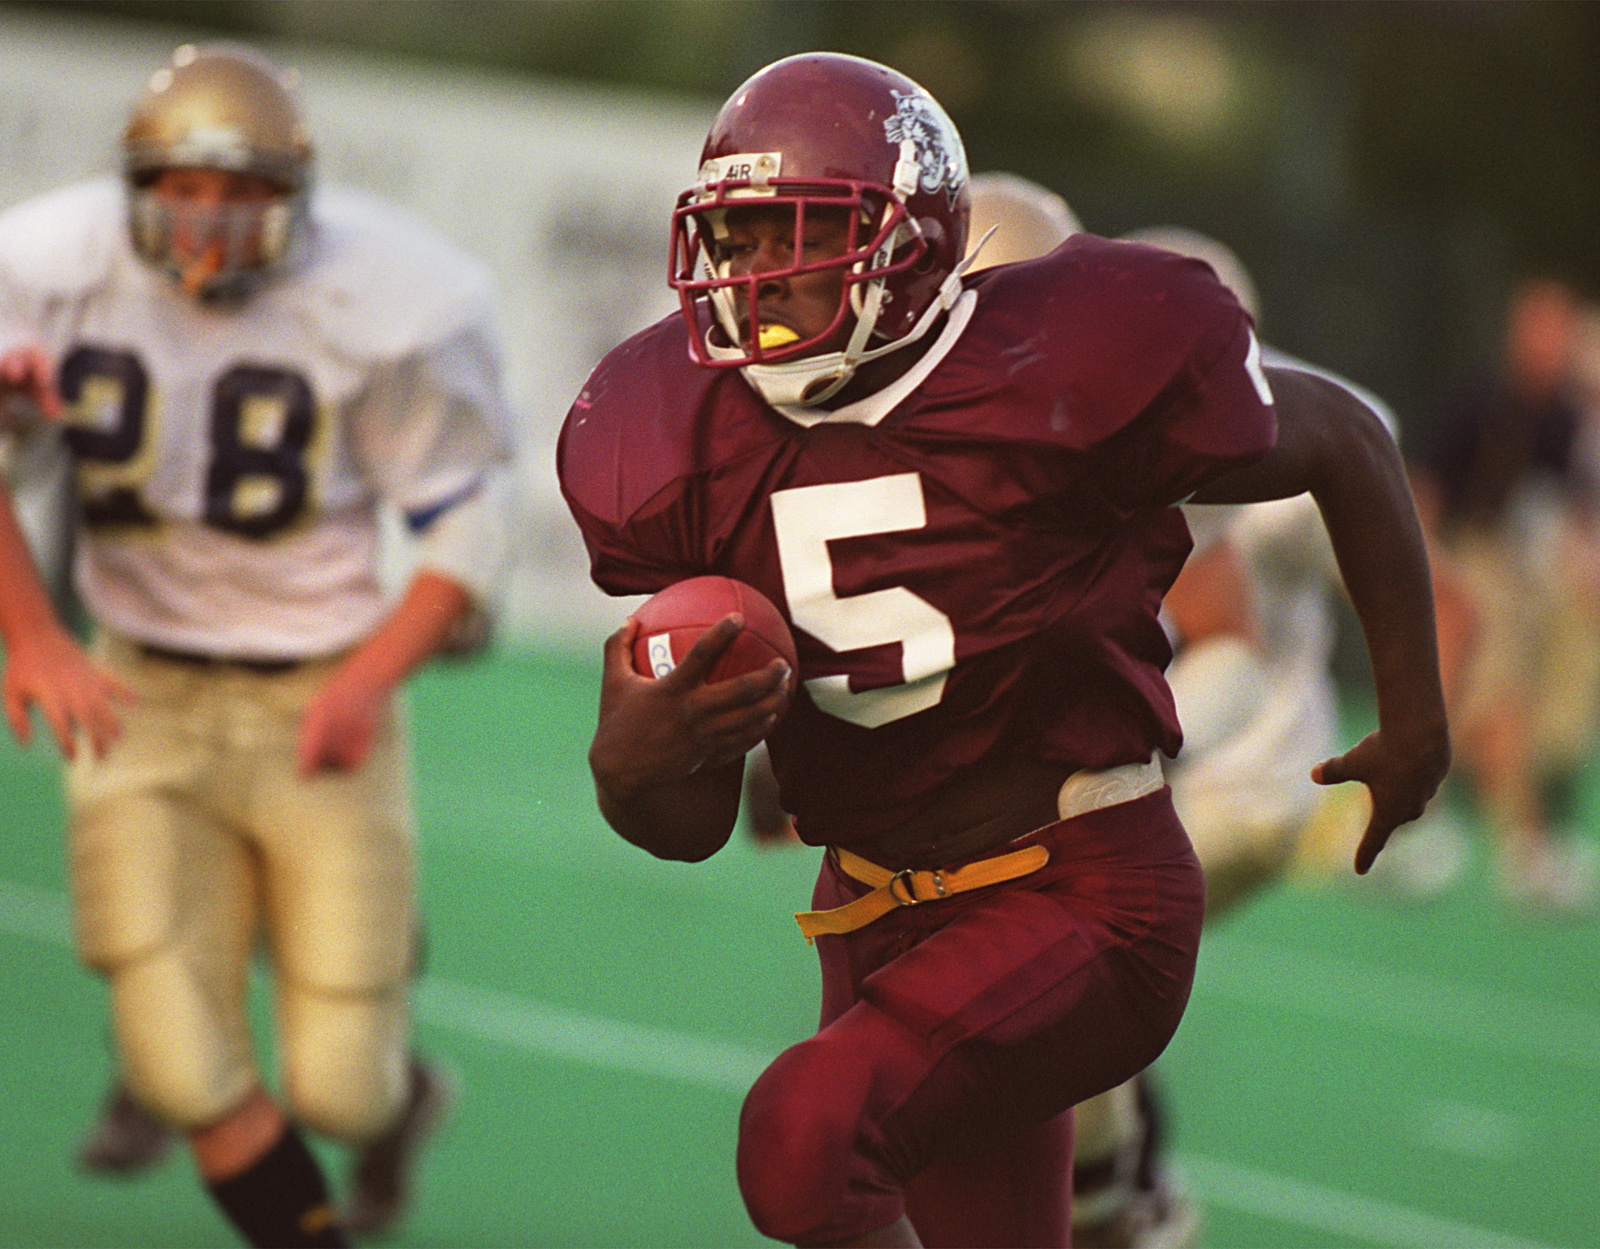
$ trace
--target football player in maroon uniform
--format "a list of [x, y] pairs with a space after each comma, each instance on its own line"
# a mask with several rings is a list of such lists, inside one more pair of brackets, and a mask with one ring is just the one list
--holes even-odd
[[621, 836], [662, 858], [699, 861], [719, 850], [735, 826], [744, 753], [765, 737], [784, 800], [805, 843], [826, 847], [811, 911], [799, 917], [822, 962], [821, 1030], [780, 1055], [747, 1095], [737, 1148], [740, 1190], [761, 1232], [796, 1244], [1066, 1244], [1071, 1106], [1146, 1067], [1172, 1037], [1189, 993], [1203, 912], [1204, 880], [1161, 775], [1181, 736], [1162, 673], [1172, 653], [1156, 614], [1191, 545], [1180, 500], [1245, 501], [1311, 491], [1327, 517], [1379, 682], [1380, 729], [1318, 770], [1322, 782], [1364, 781], [1374, 807], [1355, 865], [1364, 872], [1397, 826], [1419, 814], [1449, 762], [1424, 548], [1394, 443], [1378, 421], [1340, 389], [1301, 372], [1262, 370], [1250, 320], [1205, 266], [1152, 248], [1079, 235], [1044, 259], [967, 275], [967, 169], [959, 135], [936, 102], [902, 74], [849, 56], [812, 53], [775, 62], [738, 88], [712, 124], [698, 177], [673, 214], [673, 280], [683, 311], [620, 345], [595, 371], [570, 410], [558, 450], [561, 481], [604, 590], [644, 594], [694, 574], [721, 573], [753, 584], [784, 610], [798, 643], [800, 690], [788, 700], [783, 663], [721, 683], [704, 678], [740, 626], [726, 618], [664, 679], [633, 672], [630, 623], [606, 642], [598, 727], [589, 754], [601, 812]]

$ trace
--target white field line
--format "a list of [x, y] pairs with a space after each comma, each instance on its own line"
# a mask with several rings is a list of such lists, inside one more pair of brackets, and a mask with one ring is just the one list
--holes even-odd
[[[612, 1020], [496, 991], [425, 977], [417, 987], [416, 1008], [419, 1020], [436, 1027], [530, 1053], [614, 1071], [675, 1081], [727, 1094], [742, 1095], [775, 1054], [738, 1043], [673, 1030]], [[1201, 1156], [1184, 1155], [1179, 1162], [1208, 1202], [1293, 1225], [1405, 1249], [1428, 1249], [1445, 1244], [1457, 1249], [1544, 1249], [1539, 1244], [1387, 1203]], [[0, 880], [0, 933], [65, 948], [71, 944], [66, 898], [57, 892]]]
[[58, 891], [48, 890], [0, 879], [0, 932], [52, 945], [72, 946], [71, 923], [66, 896]]
[[[1499, 992], [1483, 990], [1417, 975], [1381, 971], [1330, 957], [1288, 950], [1223, 936], [1206, 942], [1195, 993], [1276, 1006], [1302, 1013], [1510, 1053], [1541, 1064], [1556, 1062], [1587, 1070], [1600, 1070], [1600, 1015]], [[59, 893], [0, 879], [0, 931], [53, 944], [70, 945], [70, 926], [65, 897]], [[453, 1009], [463, 1030], [482, 1035], [515, 1030], [509, 1004], [521, 1001], [486, 990], [426, 981], [418, 1003], [421, 1011]], [[735, 1047], [720, 1058], [736, 1065], [757, 1061], [753, 1052]]]
[[742, 1095], [777, 1054], [732, 1042], [667, 1029], [613, 1020], [486, 989], [425, 977], [417, 986], [416, 1014], [420, 1022], [544, 1056], [632, 1074], [662, 1078]]
[[1346, 1237], [1374, 1245], [1410, 1249], [1545, 1249], [1543, 1243], [1503, 1234], [1384, 1202], [1214, 1159], [1185, 1154], [1178, 1160], [1202, 1203], [1226, 1207], [1282, 1223]]
[[1305, 1014], [1515, 1055], [1543, 1067], [1555, 1062], [1587, 1071], [1600, 1071], [1600, 1014], [1517, 995], [1472, 987], [1416, 974], [1381, 970], [1325, 955], [1295, 951], [1225, 936], [1205, 940], [1194, 991], [1197, 997], [1217, 997], [1283, 1008]]

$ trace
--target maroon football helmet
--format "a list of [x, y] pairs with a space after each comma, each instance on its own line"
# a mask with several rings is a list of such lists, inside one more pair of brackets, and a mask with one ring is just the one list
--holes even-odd
[[[772, 402], [817, 403], [839, 389], [861, 363], [918, 339], [959, 293], [958, 273], [965, 253], [969, 213], [968, 170], [959, 133], [937, 102], [914, 81], [880, 64], [843, 54], [809, 53], [780, 60], [760, 71], [735, 91], [714, 121], [706, 140], [697, 183], [680, 196], [673, 218], [670, 284], [678, 293], [697, 360], [712, 367], [740, 367]], [[844, 270], [843, 292], [834, 322], [818, 335], [764, 348], [753, 330], [742, 344], [737, 306], [754, 307], [759, 281], [834, 268]], [[727, 208], [751, 201], [795, 207], [796, 265], [787, 269], [737, 277], [715, 258]], [[849, 241], [845, 255], [806, 263], [799, 244], [808, 208], [848, 209]], [[855, 328], [845, 350], [812, 355], [853, 313]], [[708, 327], [700, 315], [699, 297], [708, 296], [714, 314]]]

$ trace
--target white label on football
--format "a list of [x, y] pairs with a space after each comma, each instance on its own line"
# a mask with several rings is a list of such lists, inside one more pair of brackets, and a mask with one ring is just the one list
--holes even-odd
[[663, 677], [675, 669], [675, 663], [672, 652], [670, 634], [663, 633], [651, 636], [647, 639], [647, 652], [652, 675], [657, 678]]

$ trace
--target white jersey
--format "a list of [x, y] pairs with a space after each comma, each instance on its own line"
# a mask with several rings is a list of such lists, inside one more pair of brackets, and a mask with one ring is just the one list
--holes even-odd
[[[1250, 575], [1257, 610], [1264, 672], [1252, 714], [1241, 730], [1206, 753], [1180, 755], [1174, 778], [1216, 794], [1224, 789], [1237, 794], [1241, 817], [1272, 820], [1308, 817], [1321, 793], [1308, 776], [1312, 766], [1342, 749], [1337, 689], [1330, 668], [1337, 632], [1334, 606], [1343, 586], [1330, 541], [1313, 498], [1304, 495], [1249, 505], [1185, 505], [1198, 548], [1211, 536], [1225, 535], [1234, 543]], [[1377, 396], [1347, 380], [1263, 345], [1262, 365], [1294, 369], [1324, 377], [1352, 393], [1381, 418], [1393, 436], [1397, 427], [1393, 412]]]
[[[54, 361], [69, 417], [63, 433], [74, 458], [80, 517], [73, 581], [96, 621], [141, 643], [222, 656], [306, 658], [338, 652], [366, 636], [386, 610], [379, 574], [380, 505], [393, 503], [417, 531], [451, 529], [451, 516], [472, 512], [510, 453], [491, 282], [482, 266], [393, 209], [349, 193], [323, 192], [315, 199], [306, 258], [235, 307], [212, 307], [183, 294], [169, 278], [137, 257], [128, 242], [124, 188], [107, 178], [50, 193], [0, 214], [0, 346], [26, 338], [41, 340]], [[483, 552], [459, 537], [440, 545], [439, 568], [478, 595], [486, 591]]]

